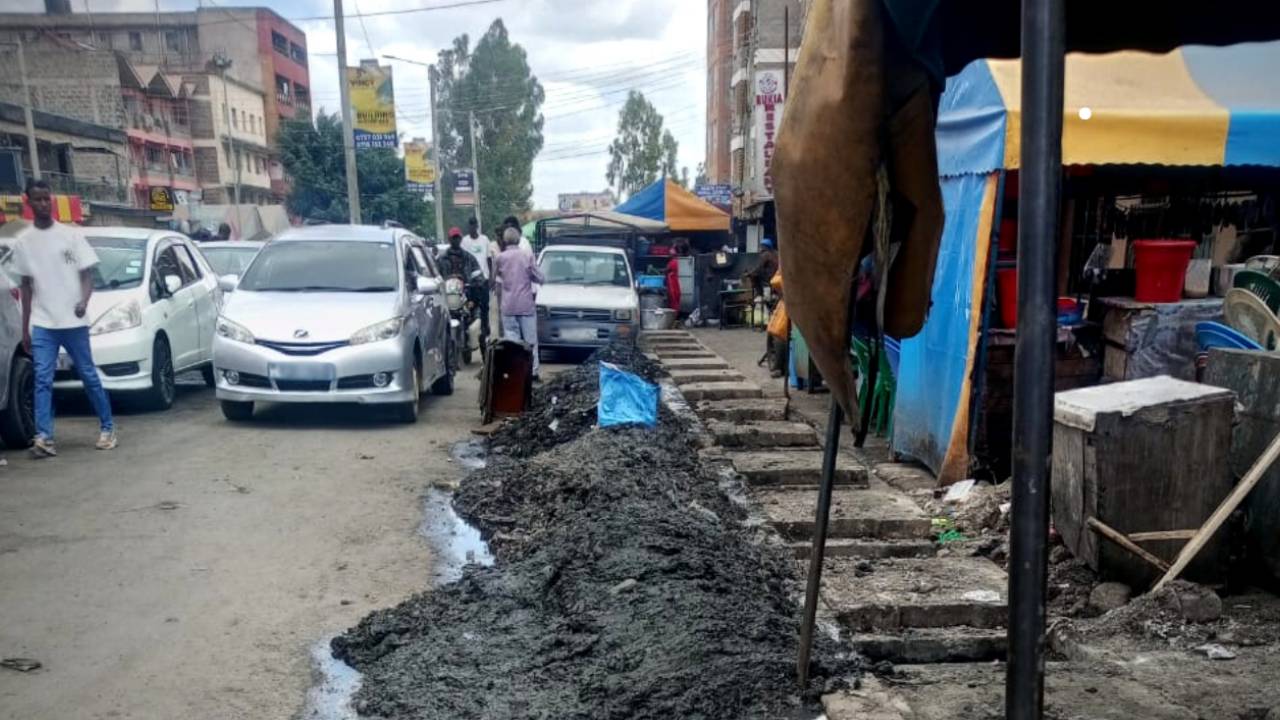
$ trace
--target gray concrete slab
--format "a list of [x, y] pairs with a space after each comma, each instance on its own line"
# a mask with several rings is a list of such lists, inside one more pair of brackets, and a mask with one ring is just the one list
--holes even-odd
[[672, 329], [670, 330], [643, 330], [640, 336], [641, 341], [666, 338], [692, 338], [693, 336], [688, 330]]
[[888, 661], [895, 664], [912, 664], [1003, 661], [1007, 656], [1007, 631], [1002, 629], [961, 627], [910, 629], [888, 632], [854, 633], [848, 639], [851, 645], [868, 660], [873, 662]]
[[[730, 456], [737, 471], [745, 477], [749, 484], [758, 486], [781, 485], [817, 486], [822, 480], [823, 453], [819, 450], [787, 450], [783, 451], [758, 451], [734, 453]], [[868, 469], [849, 455], [839, 454], [835, 470], [835, 483], [839, 485], [852, 485], [868, 487]]]
[[920, 490], [933, 490], [938, 487], [936, 479], [928, 469], [920, 465], [909, 463], [882, 463], [876, 465], [873, 469], [875, 476], [892, 486], [905, 492], [910, 492]]
[[889, 559], [866, 562], [840, 558], [828, 559], [824, 566], [821, 599], [844, 627], [853, 633], [906, 628], [935, 628], [961, 625], [980, 628], [998, 628], [1005, 624], [1008, 610], [1006, 574], [990, 560], [980, 557], [942, 557], [921, 559]]
[[[834, 490], [828, 528], [828, 538], [921, 539], [932, 539], [931, 519], [917, 505], [896, 490], [873, 484], [869, 489], [838, 485]], [[818, 490], [805, 488], [753, 488], [750, 493], [770, 519], [771, 523], [785, 539], [803, 541], [812, 537]]]
[[694, 349], [679, 349], [657, 350], [656, 353], [661, 360], [699, 358], [716, 358], [720, 357], [713, 352], [704, 348], [698, 348]]
[[[861, 559], [914, 558], [933, 557], [936, 552], [936, 546], [932, 540], [883, 540], [852, 538], [829, 538], [826, 543], [824, 557], [832, 557]], [[813, 542], [809, 539], [788, 544], [796, 559], [806, 559], [810, 557]]]
[[786, 419], [786, 402], [780, 399], [748, 399], [746, 400], [704, 400], [695, 404], [694, 411], [706, 421], [715, 420], [730, 422], [742, 422]]
[[654, 353], [654, 358], [659, 360], [663, 367], [669, 372], [680, 370], [729, 369], [730, 365], [720, 357], [700, 358], [669, 358], [661, 359]]
[[668, 371], [672, 380], [678, 387], [694, 383], [713, 382], [745, 382], [745, 378], [735, 370], [727, 369], [694, 369], [690, 370], [674, 370]]
[[756, 398], [762, 397], [763, 391], [759, 386], [748, 382], [710, 382], [708, 383], [694, 383], [680, 388], [681, 392], [688, 401], [737, 399]]
[[708, 429], [719, 445], [728, 448], [767, 448], [790, 447], [813, 447], [818, 445], [818, 436], [808, 424], [784, 421], [763, 421], [743, 424], [712, 421], [707, 423]]

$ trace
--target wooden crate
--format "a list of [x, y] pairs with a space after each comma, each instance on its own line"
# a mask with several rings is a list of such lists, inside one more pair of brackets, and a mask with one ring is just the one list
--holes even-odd
[[[1233, 487], [1229, 461], [1235, 395], [1229, 390], [1161, 376], [1058, 393], [1055, 399], [1052, 499], [1053, 523], [1073, 554], [1106, 577], [1142, 587], [1158, 579], [1153, 568], [1092, 532], [1086, 524], [1091, 516], [1125, 534], [1199, 528]], [[1227, 546], [1221, 531], [1184, 574], [1193, 580], [1217, 581], [1225, 565]], [[1158, 556], [1172, 562], [1183, 541], [1144, 542], [1141, 546]]]

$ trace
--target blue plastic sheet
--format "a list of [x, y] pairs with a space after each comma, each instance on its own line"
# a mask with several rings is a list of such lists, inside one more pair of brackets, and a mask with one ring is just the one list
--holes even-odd
[[659, 388], [636, 375], [622, 370], [615, 364], [600, 362], [598, 417], [599, 427], [608, 427], [618, 425], [641, 425], [649, 427], [656, 426]]

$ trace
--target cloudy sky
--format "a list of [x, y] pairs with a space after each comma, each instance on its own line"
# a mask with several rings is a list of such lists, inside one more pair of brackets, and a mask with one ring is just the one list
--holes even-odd
[[[348, 61], [354, 64], [364, 57], [392, 55], [429, 62], [459, 34], [481, 35], [496, 17], [504, 19], [513, 40], [525, 47], [533, 71], [542, 81], [547, 93], [545, 147], [534, 168], [534, 204], [541, 208], [554, 208], [557, 192], [598, 191], [606, 187], [607, 146], [616, 128], [617, 115], [629, 89], [641, 90], [655, 105], [680, 143], [679, 163], [693, 172], [704, 156], [706, 3], [701, 0], [349, 0], [344, 0]], [[338, 105], [335, 33], [331, 19], [295, 21], [308, 35], [313, 104], [334, 110]], [[430, 137], [426, 69], [422, 67], [393, 61], [399, 118], [398, 129], [406, 137]], [[332, 3], [321, 0], [283, 0], [255, 3], [244, 0], [203, 0], [204, 6], [268, 4], [289, 19], [332, 15]], [[154, 12], [155, 0], [72, 0], [74, 12], [124, 10]], [[198, 0], [159, 0], [160, 10], [190, 10]], [[44, 0], [18, 0], [19, 10], [41, 11]], [[474, 3], [466, 6], [408, 13], [379, 14], [384, 12]], [[362, 24], [356, 13], [366, 14]]]

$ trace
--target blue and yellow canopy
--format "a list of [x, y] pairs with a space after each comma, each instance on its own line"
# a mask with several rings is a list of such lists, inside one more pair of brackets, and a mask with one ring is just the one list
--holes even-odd
[[[1100, 55], [1070, 54], [1066, 63], [1063, 145], [1064, 165], [1147, 164], [1194, 166], [1280, 165], [1280, 41], [1219, 47], [1188, 46], [1163, 55], [1129, 51]], [[937, 134], [940, 174], [948, 176], [1020, 167], [1020, 62], [1016, 60], [978, 60], [948, 80], [940, 105]]]
[[669, 178], [663, 178], [637, 192], [624, 203], [617, 207], [616, 211], [664, 222], [672, 232], [726, 231], [730, 229], [730, 215], [681, 187]]

